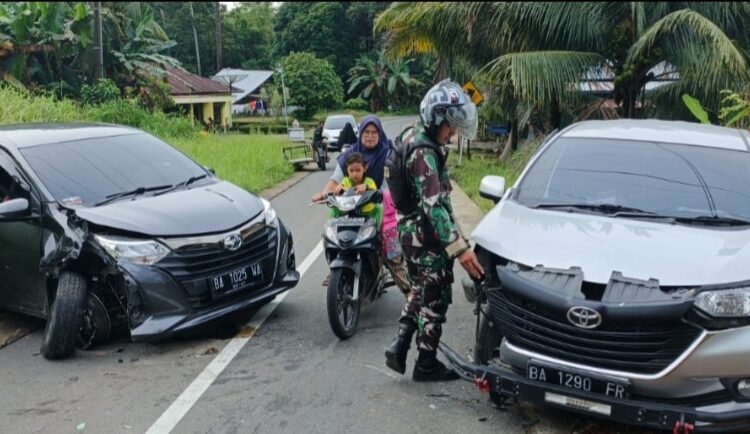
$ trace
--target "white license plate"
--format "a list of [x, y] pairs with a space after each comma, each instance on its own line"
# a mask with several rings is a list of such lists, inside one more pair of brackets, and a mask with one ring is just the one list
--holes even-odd
[[242, 267], [220, 275], [213, 276], [208, 279], [209, 285], [213, 293], [222, 293], [235, 290], [245, 286], [258, 280], [262, 279], [262, 268], [260, 263], [255, 263], [248, 266]]

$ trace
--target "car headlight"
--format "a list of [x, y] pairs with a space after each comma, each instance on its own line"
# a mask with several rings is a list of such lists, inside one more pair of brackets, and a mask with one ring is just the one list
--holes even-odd
[[123, 261], [141, 265], [153, 265], [170, 253], [170, 250], [165, 246], [153, 240], [139, 240], [121, 237], [115, 237], [95, 235], [96, 240], [107, 252], [112, 258], [118, 261]]
[[340, 197], [336, 198], [337, 207], [340, 211], [347, 212], [352, 211], [356, 206], [359, 200], [359, 196], [349, 196], [345, 197]]
[[377, 229], [374, 223], [366, 225], [361, 227], [355, 240], [355, 244], [357, 244], [368, 239], [374, 236], [377, 230]]
[[695, 306], [707, 313], [715, 317], [743, 317], [750, 316], [750, 287], [740, 287], [730, 289], [705, 291], [698, 294], [694, 302]]
[[264, 206], [264, 211], [265, 221], [266, 225], [276, 227], [278, 223], [278, 220], [276, 212], [272, 206], [271, 206], [270, 202], [265, 199], [261, 198], [261, 200]]

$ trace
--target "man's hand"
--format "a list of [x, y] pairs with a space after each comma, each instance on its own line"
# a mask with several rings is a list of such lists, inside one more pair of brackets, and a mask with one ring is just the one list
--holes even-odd
[[484, 275], [484, 271], [482, 267], [479, 263], [477, 258], [473, 250], [469, 249], [459, 256], [458, 259], [462, 267], [468, 272], [470, 276], [476, 280], [482, 280]]
[[361, 184], [355, 187], [357, 188], [355, 190], [356, 194], [360, 195], [364, 193], [366, 191], [367, 187], [365, 184]]
[[312, 202], [316, 203], [322, 201], [323, 199], [323, 194], [319, 193], [317, 193], [312, 196]]

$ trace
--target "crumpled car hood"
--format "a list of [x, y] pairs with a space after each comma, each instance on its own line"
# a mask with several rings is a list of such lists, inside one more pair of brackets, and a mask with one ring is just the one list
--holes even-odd
[[541, 265], [545, 267], [567, 269], [572, 266], [582, 267], [584, 281], [604, 284], [608, 282], [613, 271], [619, 271], [626, 277], [646, 280], [656, 278], [661, 286], [689, 286], [735, 282], [750, 280], [750, 229], [731, 227], [716, 227], [673, 225], [649, 221], [528, 208], [505, 198], [501, 203], [485, 216], [472, 234], [472, 239], [484, 248], [509, 260], [529, 266]]
[[263, 204], [259, 198], [243, 189], [230, 183], [222, 181], [214, 184], [192, 188], [188, 190], [180, 190], [153, 197], [136, 197], [135, 200], [125, 199], [98, 207], [76, 209], [76, 214], [81, 218], [97, 225], [158, 237], [191, 236], [226, 231], [237, 227], [258, 215], [263, 209]]

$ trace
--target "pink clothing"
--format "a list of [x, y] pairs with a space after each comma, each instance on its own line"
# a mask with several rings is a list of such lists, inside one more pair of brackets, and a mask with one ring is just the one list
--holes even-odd
[[397, 212], [390, 193], [387, 189], [383, 191], [383, 215], [381, 233], [384, 251], [388, 260], [401, 256], [401, 249], [398, 237], [398, 229]]

